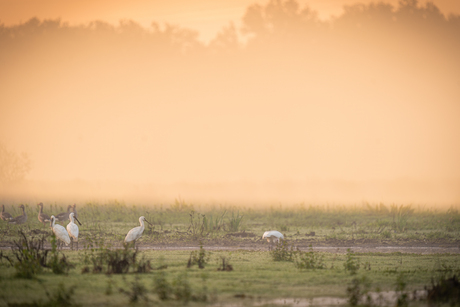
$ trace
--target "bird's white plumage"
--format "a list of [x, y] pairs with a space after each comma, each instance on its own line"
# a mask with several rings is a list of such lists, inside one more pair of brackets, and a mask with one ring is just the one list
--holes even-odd
[[139, 219], [140, 225], [142, 226], [139, 226], [135, 227], [129, 231], [125, 238], [124, 242], [127, 243], [134, 241], [140, 238], [144, 230], [144, 223], [145, 217], [143, 216], [142, 215]]
[[75, 224], [74, 219], [74, 214], [72, 211], [69, 216], [69, 219], [70, 221], [66, 228], [68, 233], [71, 238], [72, 236], [73, 241], [77, 242], [78, 240], [79, 229], [77, 225]]
[[274, 243], [274, 242], [278, 243], [280, 239], [284, 239], [284, 238], [283, 234], [278, 231], [274, 230], [270, 230], [272, 231], [267, 231], [263, 234], [262, 239], [268, 239], [266, 240], [270, 243]]
[[62, 226], [58, 224], [54, 224], [56, 219], [53, 214], [51, 217], [51, 227], [54, 233], [58, 239], [62, 241], [67, 245], [71, 244], [70, 243], [70, 238], [68, 233], [66, 229]]

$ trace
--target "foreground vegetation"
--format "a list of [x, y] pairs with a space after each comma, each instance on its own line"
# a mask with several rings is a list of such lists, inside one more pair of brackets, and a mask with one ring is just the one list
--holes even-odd
[[[77, 206], [80, 222], [80, 251], [57, 250], [55, 239], [48, 228], [39, 223], [36, 217], [38, 210], [34, 205], [25, 205], [29, 221], [23, 225], [12, 225], [2, 222], [0, 227], [2, 250], [0, 266], [0, 305], [19, 306], [105, 305], [112, 306], [124, 306], [129, 303], [150, 304], [157, 302], [172, 306], [209, 304], [264, 305], [277, 305], [276, 299], [310, 299], [325, 297], [340, 299], [339, 303], [353, 305], [359, 304], [376, 305], [376, 301], [365, 301], [372, 294], [387, 305], [425, 305], [426, 292], [420, 294], [424, 301], [413, 301], [410, 294], [415, 290], [432, 289], [460, 273], [459, 254], [354, 253], [350, 249], [345, 253], [324, 253], [313, 250], [318, 245], [359, 244], [432, 245], [458, 246], [460, 216], [456, 208], [440, 211], [422, 207], [373, 205], [351, 206], [273, 206], [266, 209], [223, 206], [198, 206], [178, 200], [170, 206], [135, 206], [113, 201], [102, 204], [90, 203]], [[142, 214], [154, 225], [146, 229], [139, 243], [142, 250], [124, 248], [121, 243], [128, 230], [137, 225], [137, 220]], [[287, 240], [270, 251], [259, 237], [267, 229], [277, 229], [286, 235]], [[45, 212], [54, 213], [64, 211], [66, 206], [45, 205]], [[14, 216], [20, 213], [14, 206], [5, 206]], [[216, 246], [233, 246], [233, 250], [219, 250]], [[205, 246], [200, 249], [186, 250], [184, 246]], [[157, 247], [182, 247], [176, 250], [165, 250]]]
[[[194, 304], [211, 303], [269, 303], [276, 298], [297, 298], [332, 297], [343, 298], [346, 303], [354, 296], [362, 297], [369, 291], [380, 293], [399, 290], [408, 293], [431, 285], [433, 277], [436, 281], [443, 276], [451, 276], [460, 272], [460, 266], [458, 255], [447, 254], [427, 255], [393, 253], [389, 254], [377, 254], [373, 253], [353, 254], [314, 253], [321, 258], [316, 267], [300, 267], [291, 261], [274, 261], [272, 253], [265, 251], [203, 251], [205, 260], [201, 270], [198, 265], [189, 265], [191, 257], [190, 251], [151, 250], [138, 253], [138, 264], [148, 262], [148, 269], [139, 274], [138, 266], [131, 266], [127, 274], [106, 274], [105, 268], [101, 271], [93, 271], [94, 266], [85, 261], [85, 257], [91, 250], [82, 251], [65, 251], [66, 259], [75, 266], [66, 274], [53, 274], [50, 268], [30, 279], [16, 278], [15, 269], [3, 261], [1, 265], [0, 282], [3, 304], [36, 303], [40, 306], [60, 299], [65, 300], [66, 304], [123, 306], [130, 302], [155, 302], [164, 301], [164, 304], [179, 305], [186, 301]], [[232, 267], [228, 270], [222, 270], [223, 259]], [[311, 257], [304, 253], [302, 257]], [[414, 305], [421, 302], [409, 302]]]

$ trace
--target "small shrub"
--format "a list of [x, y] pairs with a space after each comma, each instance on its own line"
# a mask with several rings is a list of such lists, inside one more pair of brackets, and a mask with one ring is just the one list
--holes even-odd
[[186, 302], [190, 301], [190, 300], [192, 296], [192, 292], [190, 284], [187, 277], [187, 273], [185, 272], [177, 276], [177, 277], [173, 282], [172, 287], [173, 285], [173, 292], [176, 300]]
[[79, 306], [79, 305], [75, 303], [73, 298], [75, 290], [75, 286], [70, 286], [66, 289], [64, 283], [59, 283], [57, 291], [50, 295], [48, 291], [46, 291], [47, 298], [48, 296], [49, 301], [46, 306]]
[[391, 239], [392, 235], [390, 230], [386, 230], [382, 232], [381, 231], [380, 235], [382, 238], [387, 239]]
[[198, 251], [196, 250], [191, 252], [189, 260], [187, 266], [187, 268], [191, 268], [193, 265], [197, 264], [200, 269], [204, 269], [204, 265], [208, 263], [210, 259], [211, 253], [206, 251], [203, 247], [204, 246], [200, 245], [200, 249]]
[[58, 274], [69, 274], [68, 273], [70, 269], [75, 267], [74, 265], [67, 261], [65, 254], [61, 253], [63, 257], [59, 257], [59, 253], [57, 249], [57, 241], [55, 236], [53, 232], [51, 243], [52, 247], [51, 254], [51, 258], [49, 262], [47, 263], [47, 267], [51, 268], [53, 272], [53, 273]]
[[435, 282], [432, 278], [431, 283], [432, 284], [430, 289], [424, 288], [427, 292], [427, 300], [429, 304], [449, 304], [452, 306], [460, 306], [460, 283], [456, 275], [449, 278], [445, 277], [440, 278]]
[[396, 205], [392, 205], [391, 207], [390, 214], [392, 215], [393, 221], [392, 225], [393, 229], [399, 232], [404, 232], [407, 230], [408, 224], [408, 219], [411, 214], [415, 211], [411, 207], [411, 205], [405, 205], [407, 206], [402, 205], [398, 206]]
[[119, 288], [119, 292], [128, 296], [129, 300], [131, 303], [135, 303], [139, 301], [139, 299], [142, 299], [147, 302], [148, 300], [146, 287], [140, 282], [139, 276], [136, 275], [134, 281], [124, 288]]
[[244, 216], [242, 214], [240, 217], [239, 212], [239, 210], [236, 215], [232, 211], [232, 216], [229, 218], [228, 229], [229, 232], [238, 232], [240, 228], [241, 224], [241, 222]]
[[363, 275], [361, 278], [356, 277], [352, 279], [351, 285], [348, 286], [346, 290], [348, 298], [348, 301], [351, 306], [357, 306], [361, 302], [362, 302], [364, 297], [365, 304], [368, 306], [372, 305], [372, 299], [369, 292], [371, 285], [370, 279]]
[[57, 249], [56, 238], [54, 234], [52, 235], [51, 240], [52, 249], [50, 258], [48, 258], [50, 250], [44, 249], [44, 244], [46, 240], [44, 235], [38, 238], [33, 237], [27, 238], [26, 234], [21, 230], [17, 231], [21, 239], [13, 242], [14, 245], [12, 249], [16, 262], [8, 256], [1, 254], [1, 257], [6, 259], [16, 270], [15, 277], [31, 279], [36, 275], [43, 272], [43, 268], [50, 268], [54, 274], [67, 274], [70, 269], [74, 267], [71, 263], [69, 263], [63, 253], [61, 258]]
[[74, 294], [75, 288], [74, 286], [70, 286], [66, 289], [63, 283], [59, 283], [57, 290], [53, 293], [50, 294], [46, 287], [42, 284], [46, 295], [49, 301], [44, 302], [40, 300], [29, 303], [21, 302], [23, 303], [15, 303], [7, 302], [7, 306], [16, 307], [52, 307], [71, 306], [69, 307], [76, 306], [80, 306], [75, 303], [73, 298]]
[[280, 240], [272, 251], [270, 251], [270, 255], [271, 255], [273, 260], [276, 261], [294, 261], [294, 258], [298, 250], [295, 249], [293, 245], [289, 245], [289, 243], [285, 240]]
[[301, 269], [323, 269], [326, 267], [324, 261], [323, 262], [324, 256], [325, 255], [321, 255], [318, 253], [314, 253], [313, 249], [311, 244], [309, 247], [310, 250], [308, 252], [304, 252], [298, 251], [297, 253], [297, 257], [295, 257], [295, 264], [296, 268]]
[[206, 221], [205, 215], [198, 213], [193, 210], [192, 210], [190, 214], [190, 223], [187, 232], [189, 232], [194, 239], [205, 236], [207, 234], [205, 224], [204, 222]]
[[154, 287], [153, 292], [158, 295], [158, 298], [163, 301], [169, 299], [171, 295], [172, 290], [171, 286], [167, 280], [165, 271], [160, 271], [155, 274], [154, 281]]
[[209, 299], [209, 297], [207, 289], [207, 284], [206, 282], [207, 278], [207, 274], [203, 274], [205, 273], [201, 274], [202, 282], [202, 289], [201, 293], [192, 294], [192, 301], [199, 302], [207, 302]]
[[16, 269], [15, 277], [31, 279], [37, 274], [41, 273], [46, 266], [48, 250], [44, 250], [44, 244], [46, 240], [44, 236], [37, 238], [33, 237], [28, 239], [25, 233], [21, 230], [17, 231], [20, 239], [13, 242], [12, 252], [17, 261], [15, 261], [8, 256], [1, 254], [1, 257], [7, 260], [10, 264], [10, 265]]
[[187, 272], [183, 272], [183, 274], [181, 274], [174, 280], [172, 285], [173, 287], [173, 291], [175, 300], [180, 301], [186, 303], [190, 301], [201, 302], [206, 302], [208, 299], [207, 289], [206, 282], [206, 275], [202, 274], [203, 287], [201, 293], [193, 293], [193, 291], [188, 280]]
[[108, 295], [112, 295], [113, 293], [113, 279], [112, 281], [111, 275], [106, 275], [108, 276], [107, 283], [107, 287], [105, 291], [105, 294]]
[[351, 275], [355, 275], [359, 269], [360, 267], [360, 262], [358, 258], [356, 256], [354, 252], [349, 249], [347, 249], [346, 260], [344, 263], [344, 267], [345, 271], [349, 272]]
[[224, 211], [224, 212], [221, 216], [217, 216], [215, 220], [211, 214], [209, 217], [204, 216], [203, 218], [203, 222], [204, 228], [206, 232], [210, 233], [222, 230], [224, 227], [224, 218], [227, 212], [228, 211]]
[[407, 284], [404, 273], [400, 273], [397, 277], [396, 282], [396, 289], [395, 289], [397, 296], [396, 306], [399, 307], [407, 307], [409, 303], [409, 296], [407, 292], [405, 291], [406, 289]]
[[230, 265], [228, 259], [227, 262], [225, 257], [221, 257], [222, 261], [222, 266], [220, 266], [216, 269], [219, 271], [233, 271], [233, 268], [231, 264]]
[[182, 302], [186, 303], [190, 301], [203, 302], [208, 300], [207, 288], [206, 283], [206, 275], [202, 273], [203, 287], [201, 293], [194, 293], [188, 280], [187, 272], [186, 271], [176, 277], [172, 284], [167, 280], [167, 275], [165, 271], [160, 271], [156, 273], [154, 280], [154, 287], [153, 292], [158, 295], [158, 297], [161, 301], [172, 300], [182, 301]]
[[84, 264], [88, 264], [92, 265], [92, 270], [87, 266], [82, 269], [82, 273], [87, 273], [91, 271], [93, 273], [100, 273], [104, 272], [108, 274], [124, 274], [129, 272], [130, 267], [132, 267], [134, 271], [141, 272], [148, 269], [148, 265], [142, 260], [140, 264], [141, 268], [139, 268], [139, 265], [136, 261], [138, 250], [133, 250], [125, 246], [124, 249], [118, 249], [112, 250], [110, 245], [105, 245], [103, 240], [101, 240], [98, 249], [91, 243], [87, 246], [81, 260]]
[[289, 227], [287, 225], [283, 224], [282, 225], [278, 225], [277, 229], [278, 228], [282, 231], [284, 232], [289, 231]]
[[130, 266], [135, 266], [136, 260], [137, 250], [133, 251], [126, 247], [123, 249], [114, 250], [106, 249], [105, 252], [106, 253], [105, 257], [107, 261], [107, 274], [123, 274], [129, 271]]
[[136, 265], [137, 269], [136, 268], [136, 273], [147, 273], [151, 271], [153, 269], [151, 265], [150, 260], [146, 260], [144, 256], [143, 256], [140, 261], [138, 261]]

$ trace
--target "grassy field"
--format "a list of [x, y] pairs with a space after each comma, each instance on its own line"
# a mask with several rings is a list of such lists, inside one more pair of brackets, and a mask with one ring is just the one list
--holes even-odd
[[[50, 306], [73, 305], [125, 306], [129, 303], [147, 304], [160, 303], [171, 306], [212, 304], [225, 306], [264, 305], [276, 305], [290, 299], [339, 298], [343, 304], [353, 304], [353, 297], [364, 297], [367, 292], [380, 293], [395, 291], [393, 295], [410, 305], [425, 304], [407, 300], [402, 294], [432, 286], [432, 282], [458, 274], [460, 270], [459, 254], [375, 253], [334, 252], [328, 253], [315, 251], [307, 246], [387, 245], [398, 246], [459, 246], [460, 216], [455, 207], [443, 211], [406, 205], [314, 206], [300, 205], [249, 209], [230, 206], [197, 206], [179, 200], [168, 206], [136, 206], [113, 201], [101, 204], [89, 203], [77, 206], [79, 219], [83, 224], [80, 228], [80, 251], [55, 251], [50, 229], [39, 223], [36, 216], [38, 211], [35, 205], [25, 205], [29, 221], [23, 225], [0, 224], [0, 241], [3, 247], [2, 258], [0, 265], [0, 306]], [[47, 250], [47, 267], [38, 269], [30, 278], [19, 278], [17, 261], [9, 247], [20, 241], [20, 230], [28, 238], [43, 239]], [[142, 214], [154, 225], [146, 229], [139, 243], [142, 249], [136, 252], [133, 262], [134, 250], [123, 249], [122, 242], [129, 229], [138, 225], [138, 219]], [[261, 238], [263, 231], [277, 229], [286, 235], [287, 242], [271, 251]], [[127, 261], [127, 273], [110, 273], [112, 263], [120, 264], [123, 259]], [[65, 211], [65, 206], [45, 204], [44, 212], [50, 215]], [[5, 209], [14, 215], [19, 215], [19, 209], [7, 205]], [[184, 250], [185, 246], [197, 247], [201, 244], [205, 247], [200, 250]], [[233, 250], [217, 250], [229, 246]], [[394, 299], [386, 305], [396, 305]]]
[[[415, 243], [448, 244], [458, 245], [460, 234], [460, 216], [457, 206], [441, 210], [419, 206], [403, 205], [365, 204], [353, 206], [325, 205], [319, 206], [300, 204], [290, 206], [276, 205], [260, 208], [248, 206], [201, 205], [189, 204], [179, 199], [174, 204], [145, 206], [131, 205], [116, 201], [101, 203], [90, 202], [77, 206], [78, 215], [84, 226], [80, 228], [82, 240], [102, 238], [120, 243], [129, 229], [138, 225], [138, 218], [143, 214], [154, 226], [148, 226], [141, 243], [164, 244], [190, 242], [205, 242], [224, 238], [229, 238], [229, 234], [243, 231], [253, 233], [255, 237], [243, 237], [247, 242], [258, 241], [265, 230], [275, 229], [282, 232], [290, 240], [305, 241], [306, 245], [350, 242], [356, 244], [368, 242], [396, 244]], [[37, 219], [38, 207], [34, 204], [25, 204], [29, 219], [25, 226], [29, 231], [35, 229], [46, 229]], [[1, 222], [0, 227], [0, 242], [8, 241], [12, 238], [17, 227]], [[43, 211], [49, 215], [66, 211], [66, 205], [45, 204]], [[6, 210], [15, 216], [20, 214], [20, 210], [15, 206], [7, 206]], [[242, 239], [233, 237], [234, 241]], [[307, 236], [313, 232], [315, 236]]]

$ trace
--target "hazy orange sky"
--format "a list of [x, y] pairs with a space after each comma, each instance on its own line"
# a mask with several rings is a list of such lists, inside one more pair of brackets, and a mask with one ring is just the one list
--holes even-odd
[[[0, 0], [0, 22], [9, 25], [24, 22], [33, 17], [54, 19], [58, 18], [71, 24], [87, 23], [94, 20], [102, 20], [116, 25], [121, 19], [131, 19], [147, 27], [154, 21], [162, 23], [166, 22], [200, 31], [200, 38], [206, 42], [210, 39], [224, 26], [232, 22], [238, 25], [247, 7], [256, 3], [264, 5], [267, 1], [243, 0], [203, 0], [199, 1], [193, 0], [64, 0]], [[326, 19], [333, 15], [338, 15], [342, 13], [344, 5], [377, 2], [369, 0], [312, 0], [306, 1], [300, 0], [301, 5], [306, 4], [319, 13], [320, 18]], [[453, 13], [460, 14], [460, 0], [433, 0], [432, 2], [445, 14]], [[397, 6], [399, 0], [383, 1]], [[420, 4], [424, 4], [428, 1], [419, 1]]]
[[[80, 188], [90, 181], [97, 184], [77, 193], [80, 198], [91, 197], [90, 191], [105, 191], [104, 197], [119, 195], [121, 188], [103, 189], [99, 182], [123, 182], [148, 186], [139, 193], [173, 199], [177, 196], [222, 199], [255, 199], [287, 201], [383, 201], [449, 203], [460, 202], [460, 83], [459, 43], [449, 35], [457, 35], [458, 26], [444, 21], [445, 27], [427, 29], [432, 21], [421, 18], [422, 26], [399, 24], [398, 30], [375, 26], [368, 32], [348, 26], [310, 38], [304, 32], [290, 40], [275, 40], [275, 44], [241, 48], [237, 52], [216, 54], [198, 44], [203, 52], [184, 57], [158, 53], [168, 40], [155, 40], [141, 31], [122, 33], [88, 27], [60, 28], [58, 24], [41, 27], [39, 21], [10, 30], [16, 35], [2, 35], [5, 46], [0, 46], [0, 141], [13, 151], [29, 153], [33, 167], [26, 178], [31, 181], [76, 181]], [[31, 17], [60, 19], [73, 25], [99, 20], [117, 24], [120, 19], [131, 19], [147, 27], [153, 22], [168, 22], [199, 31], [203, 40], [208, 40], [231, 21], [239, 22], [251, 0], [218, 1], [74, 0], [0, 0], [0, 22], [9, 25], [27, 22]], [[313, 0], [306, 2], [324, 18], [340, 14], [344, 4], [357, 4], [356, 0], [337, 1]], [[460, 1], [434, 0], [443, 14], [460, 13]], [[72, 190], [67, 188], [50, 190], [54, 193]], [[39, 185], [32, 194], [45, 190]]]

